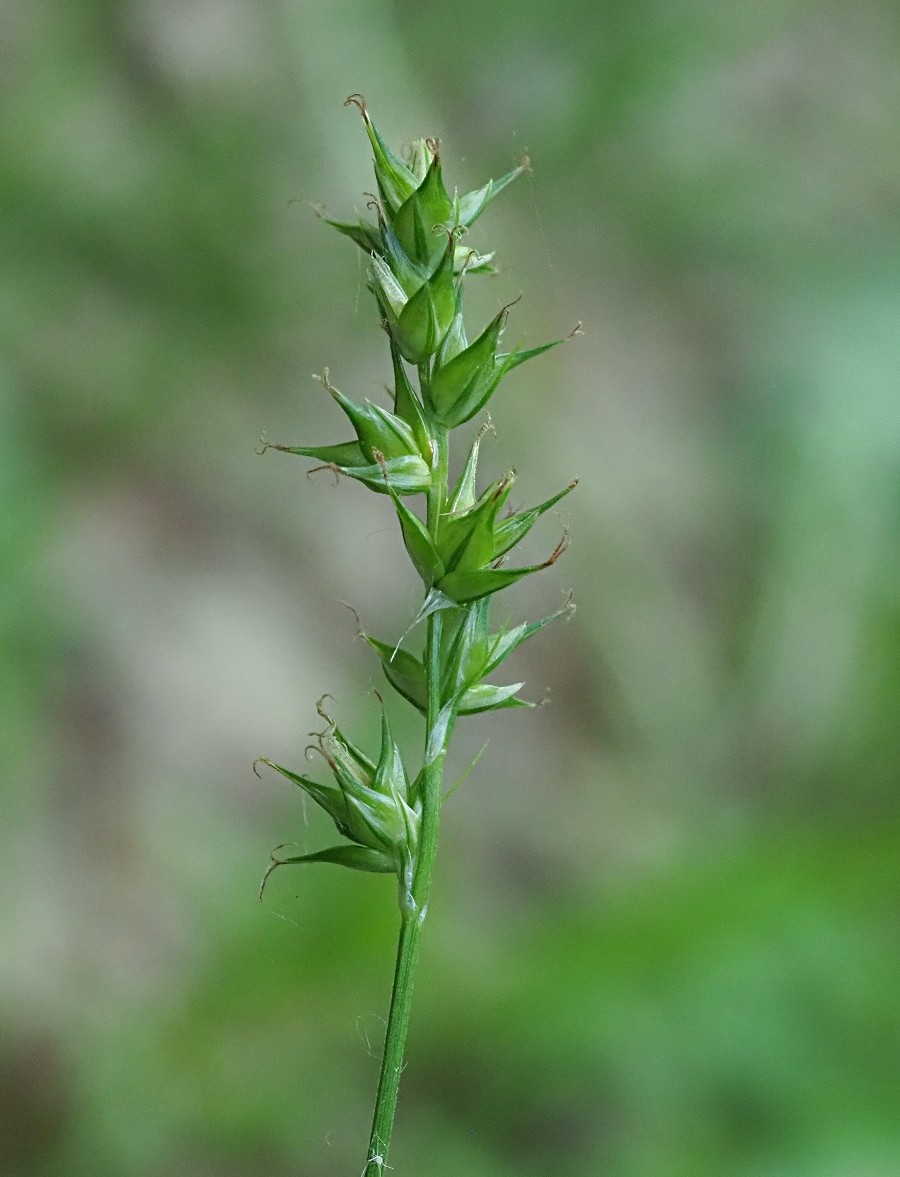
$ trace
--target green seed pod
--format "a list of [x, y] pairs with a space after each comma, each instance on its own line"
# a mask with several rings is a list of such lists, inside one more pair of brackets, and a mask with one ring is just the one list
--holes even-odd
[[[395, 865], [391, 857], [383, 852], [353, 844], [342, 844], [324, 850], [297, 856], [277, 857], [277, 851], [283, 847], [276, 847], [271, 856], [271, 863], [263, 878], [259, 891], [260, 900], [269, 877], [278, 866], [305, 864], [321, 862], [344, 866], [356, 870], [374, 873], [396, 873]], [[267, 761], [275, 769], [290, 777], [286, 771]]]
[[468, 345], [462, 313], [460, 309], [461, 297], [461, 286], [457, 295], [457, 309], [450, 326], [435, 357], [435, 372], [439, 371], [450, 362], [453, 358], [466, 349]]
[[368, 400], [360, 405], [346, 397], [329, 383], [327, 369], [321, 377], [322, 382], [353, 424], [364, 456], [372, 463], [376, 462], [375, 453], [380, 453], [386, 460], [399, 457], [420, 455], [419, 447], [412, 430], [405, 420]]
[[484, 648], [484, 660], [477, 672], [482, 676], [492, 673], [521, 645], [539, 632], [550, 623], [562, 617], [569, 617], [576, 609], [570, 595], [559, 610], [535, 621], [522, 623], [509, 630], [503, 630], [490, 636]]
[[492, 423], [488, 422], [480, 428], [473, 441], [463, 470], [449, 498], [447, 512], [452, 514], [461, 512], [474, 505], [476, 497], [476, 487], [477, 465], [480, 452], [480, 446], [486, 433], [493, 431]]
[[443, 697], [454, 702], [460, 714], [469, 714], [506, 707], [533, 705], [515, 697], [524, 684], [520, 683], [498, 686], [481, 681], [503, 661], [503, 657], [495, 658], [494, 653], [503, 635], [489, 633], [489, 597], [483, 597], [459, 610], [462, 617], [448, 645], [444, 660], [445, 670], [442, 685]]
[[434, 372], [428, 394], [430, 406], [438, 423], [453, 428], [467, 421], [484, 407], [499, 384], [506, 369], [496, 361], [497, 345], [508, 316], [509, 307], [503, 307], [475, 342], [456, 354]]
[[575, 479], [563, 489], [540, 504], [525, 511], [512, 514], [502, 520], [496, 525], [494, 533], [494, 559], [499, 558], [519, 542], [530, 530], [539, 517], [548, 511], [571, 492], [578, 484], [579, 480]]
[[437, 351], [453, 320], [456, 302], [453, 267], [454, 247], [454, 233], [449, 232], [442, 260], [432, 275], [406, 303], [399, 314], [394, 335], [398, 348], [405, 359], [417, 365], [426, 361]]
[[436, 547], [447, 574], [462, 568], [477, 568], [489, 564], [495, 557], [495, 534], [497, 515], [508, 497], [515, 480], [515, 472], [510, 472], [502, 478], [495, 481], [471, 507], [457, 513], [445, 515], [441, 518]]
[[[427, 711], [427, 682], [424, 668], [419, 660], [410, 655], [405, 655], [404, 666], [397, 666], [401, 652], [394, 653], [390, 646], [367, 637], [367, 641], [382, 658], [382, 667], [386, 678], [395, 689], [424, 715]], [[509, 707], [532, 706], [525, 701], [513, 698], [525, 684], [521, 683], [502, 686], [480, 683], [445, 701], [452, 702], [454, 713], [461, 716]]]
[[508, 316], [510, 303], [500, 311], [474, 343], [453, 354], [450, 348], [442, 349], [429, 390], [429, 402], [436, 422], [453, 429], [469, 420], [485, 407], [506, 374], [527, 360], [535, 357], [560, 344], [563, 340], [555, 340], [532, 349], [514, 351], [510, 353], [497, 353], [497, 346]]
[[371, 255], [371, 264], [368, 276], [370, 288], [375, 295], [382, 313], [383, 318], [393, 337], [396, 337], [398, 319], [410, 298], [384, 259], [377, 252]]
[[424, 668], [420, 660], [407, 652], [392, 645], [381, 641], [362, 631], [361, 636], [381, 660], [382, 669], [388, 681], [399, 694], [424, 714], [427, 709], [427, 681]]
[[[415, 267], [415, 273], [424, 280], [428, 275], [427, 269], [420, 268], [404, 251], [395, 233], [391, 230], [392, 237], [390, 241], [386, 241], [385, 230], [362, 218], [355, 222], [341, 222], [326, 215], [321, 209], [314, 206], [314, 211], [324, 222], [355, 242], [368, 255], [374, 254], [396, 256], [398, 271], [404, 266]], [[453, 269], [458, 276], [464, 269], [466, 273], [495, 273], [496, 269], [491, 263], [495, 253], [480, 254], [459, 243], [454, 250]], [[399, 257], [398, 251], [402, 251], [403, 258]]]
[[290, 446], [264, 442], [265, 448], [312, 458], [322, 463], [317, 469], [330, 469], [337, 475], [342, 475], [361, 482], [376, 493], [386, 494], [391, 492], [404, 496], [427, 492], [431, 484], [431, 470], [421, 457], [416, 455], [393, 458], [382, 463], [370, 463], [364, 455], [358, 442], [354, 441], [331, 446], [311, 447]]
[[460, 604], [471, 602], [507, 587], [524, 576], [550, 566], [559, 558], [566, 546], [565, 536], [546, 562], [513, 569], [496, 567], [497, 561], [530, 530], [538, 518], [569, 493], [578, 484], [576, 479], [556, 495], [535, 507], [497, 521], [497, 510], [508, 495], [513, 480], [510, 475], [491, 486], [472, 507], [442, 520], [442, 526], [435, 549], [445, 571], [431, 583], [444, 596]]
[[[496, 562], [529, 531], [539, 517], [574, 489], [577, 480], [538, 506], [498, 521], [497, 516], [512, 487], [515, 476], [513, 472], [496, 481], [468, 508], [441, 517], [436, 540], [422, 520], [405, 506], [389, 483], [385, 469], [385, 485], [394, 500], [404, 542], [413, 563], [429, 590], [434, 590], [442, 602], [438, 607], [447, 608], [449, 603], [466, 604], [505, 588], [527, 575], [553, 565], [565, 549], [568, 540], [566, 534], [549, 558], [542, 563], [513, 569], [495, 567]], [[473, 478], [479, 435], [470, 455], [470, 461], [460, 480], [463, 495], [468, 484], [467, 471], [471, 465]]]
[[418, 189], [409, 196], [393, 218], [393, 227], [401, 245], [409, 257], [430, 271], [440, 256], [442, 245], [435, 233], [437, 227], [455, 223], [453, 203], [444, 187], [439, 153], [435, 150], [431, 164], [424, 179]]
[[369, 274], [369, 285], [376, 297], [387, 329], [404, 359], [417, 365], [423, 363], [435, 353], [453, 321], [456, 299], [453, 274], [453, 234], [449, 233], [443, 257], [435, 272], [410, 296], [383, 257], [373, 254]]
[[408, 299], [418, 291], [430, 275], [432, 267], [420, 264], [412, 259], [402, 245], [390, 223], [386, 221], [377, 203], [373, 201], [369, 206], [374, 208], [378, 217], [380, 240], [374, 252], [379, 253]]

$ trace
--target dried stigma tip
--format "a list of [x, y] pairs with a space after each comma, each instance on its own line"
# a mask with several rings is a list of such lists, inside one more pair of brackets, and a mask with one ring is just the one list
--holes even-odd
[[345, 601], [342, 600], [337, 603], [342, 605], [352, 613], [357, 625], [357, 632], [356, 637], [365, 639], [368, 636], [364, 628], [359, 614], [355, 608], [352, 605]]
[[346, 107], [352, 105], [356, 106], [364, 119], [368, 122], [370, 121], [366, 101], [360, 93], [355, 93], [348, 96], [345, 100], [343, 105]]
[[332, 695], [328, 693], [324, 693], [316, 702], [315, 707], [317, 714], [325, 721], [328, 726], [328, 731], [333, 731], [336, 726], [335, 722], [327, 713], [324, 709], [324, 703], [327, 698], [333, 703], [337, 702]]

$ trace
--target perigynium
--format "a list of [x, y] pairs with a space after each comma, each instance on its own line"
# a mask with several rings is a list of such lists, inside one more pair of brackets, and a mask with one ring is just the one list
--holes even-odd
[[[382, 139], [360, 94], [346, 99], [360, 110], [373, 152], [377, 193], [367, 204], [373, 218], [346, 223], [323, 218], [365, 251], [368, 280], [389, 345], [393, 377], [393, 400], [390, 409], [367, 400], [355, 401], [332, 385], [327, 369], [319, 379], [349, 420], [354, 437], [330, 446], [262, 444], [267, 449], [305, 456], [389, 499], [409, 557], [422, 582], [422, 603], [406, 632], [424, 622], [424, 653], [418, 658], [395, 641], [383, 641], [363, 633], [391, 687], [423, 715], [423, 763], [414, 774], [404, 765], [382, 700], [380, 746], [369, 754], [336, 725], [320, 699], [317, 709], [324, 725], [314, 744], [332, 778], [323, 783], [264, 758], [260, 760], [299, 786], [332, 817], [343, 842], [312, 853], [281, 858], [275, 850], [268, 873], [286, 864], [329, 863], [397, 876], [401, 930], [374, 1117], [363, 1177], [381, 1176], [387, 1161], [407, 1033], [415, 969], [436, 854], [447, 750], [457, 719], [475, 713], [531, 705], [518, 696], [523, 683], [499, 684], [487, 681], [520, 644], [573, 608], [571, 602], [541, 619], [491, 631], [491, 598], [526, 576], [553, 565], [566, 547], [566, 534], [542, 562], [510, 567], [505, 559], [542, 516], [574, 488], [575, 481], [533, 507], [503, 513], [516, 477], [510, 470], [479, 491], [477, 465], [485, 427], [477, 432], [456, 480], [450, 481], [450, 433], [483, 412], [505, 376], [518, 366], [564, 341], [558, 339], [534, 348], [501, 351], [501, 338], [512, 304], [503, 307], [470, 343], [463, 320], [463, 294], [468, 278], [493, 271], [491, 255], [471, 248], [466, 233], [497, 195], [529, 167], [527, 157], [505, 175], [464, 196], [446, 189], [438, 140], [417, 140], [401, 160]], [[409, 506], [424, 501], [424, 512]]]

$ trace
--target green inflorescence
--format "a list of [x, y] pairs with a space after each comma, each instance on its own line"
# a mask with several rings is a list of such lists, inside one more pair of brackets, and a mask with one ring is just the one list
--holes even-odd
[[[318, 852], [283, 858], [275, 851], [264, 881], [277, 866], [326, 862], [364, 871], [396, 874], [399, 886], [401, 931], [392, 1001], [365, 1177], [384, 1171], [402, 1063], [414, 971], [436, 849], [444, 763], [451, 734], [458, 717], [529, 704], [518, 696], [523, 683], [500, 685], [486, 681], [522, 643], [574, 607], [569, 599], [560, 610], [533, 622], [491, 632], [489, 613], [493, 595], [556, 561], [566, 546], [566, 534], [542, 563], [508, 567], [504, 560], [540, 518], [575, 487], [575, 481], [533, 508], [504, 512], [516, 477], [511, 470], [478, 492], [476, 467], [486, 426], [477, 432], [457, 480], [449, 481], [450, 433], [483, 411], [508, 372], [564, 341], [559, 339], [535, 348], [500, 351], [500, 339], [512, 305], [503, 307], [471, 344], [463, 319], [463, 291], [469, 276], [492, 271], [491, 254], [475, 252], [463, 242], [467, 230], [499, 193], [528, 168], [527, 158], [505, 176], [465, 195], [449, 194], [444, 182], [438, 141], [423, 138], [412, 145], [405, 161], [391, 151], [375, 126], [360, 94], [346, 100], [360, 109], [373, 152], [377, 194], [368, 205], [374, 219], [346, 223], [323, 218], [362, 248], [368, 258], [368, 282], [389, 340], [393, 377], [392, 407], [351, 400], [331, 384], [327, 370], [319, 379], [349, 420], [355, 437], [330, 446], [263, 444], [263, 448], [309, 457], [391, 499], [407, 553], [423, 584], [423, 601], [415, 621], [427, 623], [423, 657], [362, 632], [391, 686], [425, 718], [424, 763], [414, 776], [405, 768], [382, 701], [381, 746], [372, 757], [351, 742], [318, 704], [326, 725], [313, 746], [325, 761], [332, 779], [327, 785], [261, 757], [262, 761], [302, 789], [331, 816], [344, 842]], [[418, 514], [408, 502], [424, 495], [425, 511]]]

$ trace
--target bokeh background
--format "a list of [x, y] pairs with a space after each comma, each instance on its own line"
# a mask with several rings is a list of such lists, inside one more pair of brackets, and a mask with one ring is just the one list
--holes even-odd
[[[392, 967], [396, 914], [393, 882], [325, 867], [276, 873], [263, 906], [255, 893], [270, 847], [289, 838], [316, 849], [332, 835], [281, 779], [251, 774], [257, 754], [298, 765], [323, 691], [354, 735], [375, 735], [378, 675], [342, 599], [385, 639], [404, 629], [419, 599], [384, 500], [279, 454], [255, 455], [258, 438], [319, 444], [344, 437], [342, 419], [309, 374], [325, 367], [350, 396], [375, 395], [390, 371], [356, 249], [315, 219], [306, 200], [350, 217], [373, 184], [363, 126], [342, 99], [360, 89], [391, 142], [439, 135], [450, 181], [474, 188], [530, 151], [535, 171], [490, 208], [471, 239], [498, 250], [504, 269], [471, 297], [470, 330], [522, 291], [508, 333], [535, 345], [583, 320], [586, 335], [510, 376], [492, 406], [498, 437], [485, 443], [486, 473], [517, 465], [522, 502], [538, 501], [580, 474], [564, 513], [573, 541], [563, 562], [505, 595], [511, 619], [550, 613], [573, 588], [579, 611], [520, 650], [513, 669], [548, 707], [466, 721], [450, 773], [490, 744], [447, 810], [392, 1160], [399, 1174], [439, 1177], [895, 1177], [900, 1170], [900, 941], [898, 781], [900, 678], [900, 16], [890, 0], [829, 0], [437, 3], [285, 0], [1, 0], [0, 5], [0, 690], [3, 786], [0, 834], [0, 1171], [20, 1177], [339, 1177], [361, 1171]], [[557, 541], [561, 520], [546, 519], [528, 554], [540, 557]], [[393, 711], [412, 759], [415, 719], [401, 700]]]

